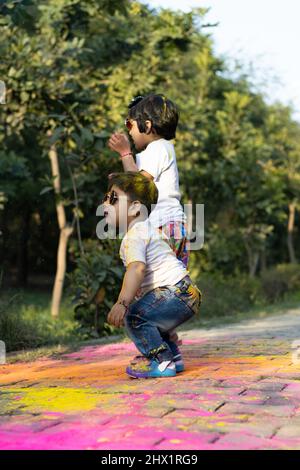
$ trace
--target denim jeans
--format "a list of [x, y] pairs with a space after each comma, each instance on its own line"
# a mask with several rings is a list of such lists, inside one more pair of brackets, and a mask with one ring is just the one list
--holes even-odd
[[145, 356], [150, 358], [155, 357], [159, 353], [163, 352], [163, 359], [172, 359], [174, 354], [178, 351], [176, 344], [169, 340], [169, 332], [195, 315], [198, 311], [201, 301], [201, 293], [198, 289], [191, 281], [188, 275], [174, 286], [166, 286], [157, 288], [147, 293], [140, 299], [130, 304], [125, 319], [125, 327], [128, 335], [134, 343], [139, 351]]

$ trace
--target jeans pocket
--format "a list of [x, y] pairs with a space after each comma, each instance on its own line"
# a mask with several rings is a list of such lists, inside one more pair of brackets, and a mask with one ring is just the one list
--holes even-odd
[[177, 288], [177, 291], [175, 291], [175, 295], [177, 295], [182, 301], [186, 303], [191, 310], [192, 310], [194, 314], [197, 314], [199, 310], [202, 300], [202, 296], [201, 292], [198, 288], [197, 286], [192, 283], [191, 282], [188, 286], [184, 286], [184, 288], [183, 289]]
[[[150, 301], [150, 302], [145, 305], [148, 310], [149, 306], [152, 308], [157, 307], [162, 303], [163, 303], [167, 300], [173, 295], [170, 291], [169, 286], [163, 286], [155, 288], [147, 295]], [[145, 295], [144, 300], [145, 301], [146, 300], [146, 296]]]

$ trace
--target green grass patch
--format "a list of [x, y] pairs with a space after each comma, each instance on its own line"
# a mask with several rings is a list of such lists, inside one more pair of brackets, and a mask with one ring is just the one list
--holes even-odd
[[23, 291], [11, 290], [1, 296], [0, 307], [0, 326], [1, 338], [6, 344], [7, 351], [10, 351], [71, 342], [75, 340], [84, 339], [84, 336], [80, 336], [80, 324], [73, 319], [73, 309], [67, 298], [63, 300], [59, 318], [55, 319], [51, 317], [50, 308], [50, 304], [51, 296], [47, 293], [35, 291]]

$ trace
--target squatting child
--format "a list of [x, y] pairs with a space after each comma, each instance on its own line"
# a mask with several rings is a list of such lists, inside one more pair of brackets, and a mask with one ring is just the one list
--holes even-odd
[[[139, 172], [114, 173], [110, 179], [107, 193], [103, 202], [106, 223], [110, 226], [115, 226], [123, 237], [120, 248], [120, 256], [126, 268], [121, 290], [117, 300], [108, 315], [108, 323], [118, 327], [124, 325], [128, 334], [141, 354], [145, 359], [141, 361], [131, 362], [126, 369], [128, 375], [135, 378], [160, 377], [170, 377], [174, 376], [183, 369], [182, 359], [176, 362], [178, 350], [176, 343], [170, 338], [170, 332], [178, 326], [193, 317], [198, 310], [201, 302], [201, 293], [191, 280], [185, 266], [177, 257], [165, 239], [166, 235], [153, 226], [148, 216], [158, 199], [158, 190], [154, 182]], [[139, 296], [135, 298], [138, 290]]]

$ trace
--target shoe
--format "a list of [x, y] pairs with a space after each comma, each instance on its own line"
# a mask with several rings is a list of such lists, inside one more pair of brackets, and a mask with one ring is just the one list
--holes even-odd
[[173, 356], [173, 360], [175, 364], [177, 374], [178, 373], [183, 372], [185, 368], [184, 365], [181, 354], [177, 354], [179, 355]]
[[131, 377], [136, 378], [149, 378], [172, 377], [176, 376], [176, 370], [175, 363], [171, 360], [167, 360], [160, 362], [156, 359], [148, 359], [147, 361], [141, 360], [134, 364], [131, 363], [126, 369], [126, 373]]
[[[180, 353], [175, 356], [173, 356], [173, 361], [175, 364], [176, 369], [176, 373], [180, 373], [184, 371], [185, 369], [181, 354], [182, 353]], [[130, 365], [136, 365], [139, 363], [145, 362], [148, 363], [149, 361], [150, 360], [146, 357], [142, 355], [138, 355], [134, 357], [130, 363]]]

